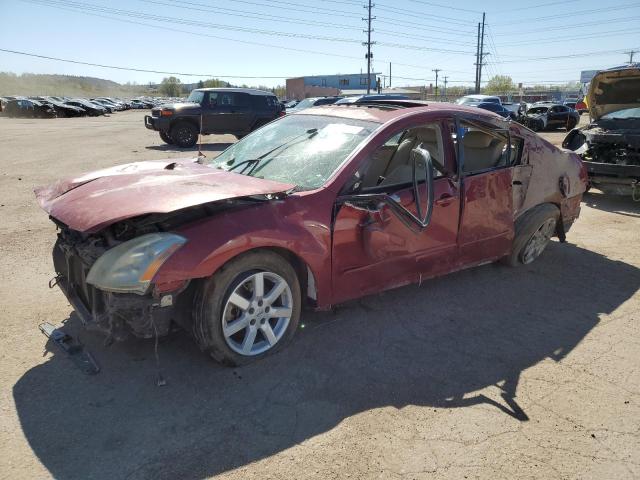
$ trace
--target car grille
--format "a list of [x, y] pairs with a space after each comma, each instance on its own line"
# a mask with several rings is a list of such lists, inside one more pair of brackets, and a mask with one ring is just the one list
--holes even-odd
[[160, 110], [158, 109], [153, 109], [151, 113], [153, 117], [159, 117], [160, 115]]

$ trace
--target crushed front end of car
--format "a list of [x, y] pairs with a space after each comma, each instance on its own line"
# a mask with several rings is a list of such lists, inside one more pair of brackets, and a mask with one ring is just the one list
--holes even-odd
[[640, 67], [636, 65], [618, 68], [599, 72], [592, 81], [587, 99], [592, 122], [584, 128], [571, 130], [563, 142], [563, 147], [574, 151], [582, 157], [589, 175], [590, 184], [606, 193], [618, 195], [631, 195], [636, 201], [640, 201]]
[[176, 291], [158, 294], [151, 283], [153, 276], [167, 258], [185, 243], [185, 239], [177, 235], [164, 232], [146, 233], [131, 238], [123, 224], [117, 224], [94, 234], [87, 234], [73, 230], [56, 220], [59, 229], [58, 237], [53, 249], [53, 260], [56, 276], [50, 283], [50, 287], [59, 286], [85, 326], [104, 332], [112, 339], [122, 340], [131, 335], [141, 338], [168, 335], [172, 322], [180, 323], [179, 316], [185, 313], [176, 309], [178, 296], [189, 284], [184, 282]]

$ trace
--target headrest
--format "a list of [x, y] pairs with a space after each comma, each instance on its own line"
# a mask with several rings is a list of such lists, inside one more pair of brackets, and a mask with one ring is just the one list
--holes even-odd
[[478, 130], [473, 130], [465, 133], [463, 137], [462, 142], [465, 147], [474, 148], [488, 148], [494, 138], [490, 135]]
[[412, 129], [409, 133], [408, 137], [414, 137], [420, 142], [437, 143], [437, 132], [435, 128], [421, 127], [423, 128], [418, 128]]

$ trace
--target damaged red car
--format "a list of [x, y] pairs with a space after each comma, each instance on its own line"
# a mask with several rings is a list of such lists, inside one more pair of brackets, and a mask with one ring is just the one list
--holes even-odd
[[242, 365], [281, 349], [295, 334], [303, 308], [325, 309], [348, 300], [501, 259], [513, 266], [533, 262], [543, 251], [552, 237], [562, 240], [578, 216], [588, 177], [578, 155], [555, 147], [526, 128], [486, 111], [457, 105], [395, 100], [365, 104], [316, 107], [273, 121], [234, 144], [216, 158], [137, 162], [99, 171], [36, 189], [37, 200], [60, 230], [52, 255], [58, 284], [84, 324], [100, 328], [113, 338], [165, 336], [174, 324], [191, 331], [200, 348], [225, 365]]

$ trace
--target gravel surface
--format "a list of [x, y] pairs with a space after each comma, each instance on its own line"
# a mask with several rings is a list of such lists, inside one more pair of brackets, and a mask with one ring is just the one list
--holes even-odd
[[[535, 264], [517, 269], [488, 265], [350, 303], [328, 313], [306, 313], [296, 339], [284, 352], [241, 370], [220, 367], [200, 353], [186, 334], [176, 334], [159, 344], [159, 357], [168, 386], [155, 387], [156, 367], [152, 342], [132, 341], [105, 347], [99, 335], [84, 332], [61, 292], [46, 287], [53, 274], [50, 252], [56, 229], [35, 203], [32, 189], [61, 177], [130, 161], [192, 155], [163, 145], [156, 134], [143, 128], [142, 112], [130, 111], [103, 118], [35, 120], [0, 119], [0, 275], [6, 280], [0, 292], [3, 315], [0, 341], [0, 478], [117, 479], [201, 479], [217, 476], [236, 479], [431, 478], [631, 479], [640, 477], [640, 204], [594, 192], [586, 196], [581, 216], [563, 245], [555, 241]], [[38, 331], [38, 324], [47, 321], [79, 335], [103, 369], [97, 376], [86, 376]], [[230, 136], [206, 136], [205, 153], [211, 157], [235, 139]], [[557, 144], [565, 132], [544, 133]]]

